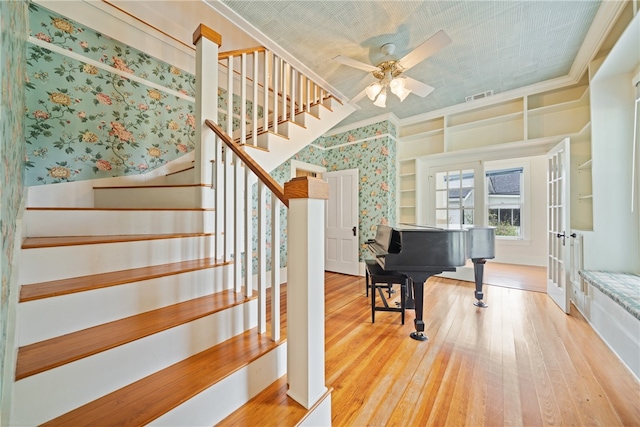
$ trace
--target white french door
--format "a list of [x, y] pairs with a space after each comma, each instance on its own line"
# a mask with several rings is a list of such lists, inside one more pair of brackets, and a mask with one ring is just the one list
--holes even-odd
[[325, 225], [325, 269], [329, 271], [353, 275], [359, 274], [358, 248], [358, 220], [359, 216], [358, 205], [358, 169], [353, 169], [323, 173], [323, 178], [329, 185], [329, 199], [326, 204]]
[[569, 313], [570, 309], [569, 274], [571, 270], [570, 265], [570, 245], [568, 240], [570, 232], [570, 209], [569, 186], [570, 142], [569, 138], [565, 138], [548, 153], [547, 180], [547, 225], [548, 233], [547, 293], [565, 313]]

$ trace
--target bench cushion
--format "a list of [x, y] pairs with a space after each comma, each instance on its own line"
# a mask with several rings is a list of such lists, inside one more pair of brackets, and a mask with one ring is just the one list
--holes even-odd
[[580, 270], [579, 274], [588, 283], [596, 288], [616, 302], [635, 317], [640, 320], [640, 275], [628, 273], [619, 273], [596, 271]]

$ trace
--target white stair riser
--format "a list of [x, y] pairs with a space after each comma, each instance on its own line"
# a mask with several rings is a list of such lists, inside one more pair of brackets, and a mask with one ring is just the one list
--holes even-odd
[[286, 373], [286, 342], [247, 366], [237, 371], [218, 383], [152, 422], [148, 425], [169, 427], [178, 426], [200, 426], [217, 424], [269, 385]]
[[172, 185], [183, 185], [199, 183], [199, 178], [197, 181], [195, 178], [195, 173], [193, 168], [182, 171], [174, 173], [170, 175], [165, 176], [161, 184]]
[[[204, 198], [213, 197], [212, 192], [208, 187], [196, 186], [190, 186], [186, 187], [139, 187], [131, 188], [127, 187], [119, 188], [94, 188], [94, 206], [97, 208], [192, 208], [199, 207], [199, 200], [201, 193]], [[206, 202], [203, 206], [209, 206]]]
[[19, 345], [23, 346], [138, 314], [192, 299], [219, 292], [225, 289], [225, 277], [234, 274], [229, 266], [221, 266], [120, 285], [93, 290], [89, 292], [82, 292], [25, 302], [18, 305], [17, 318]]
[[310, 114], [305, 111], [305, 112], [300, 113], [296, 114], [295, 118], [295, 122], [302, 126], [306, 127], [308, 125], [312, 126], [317, 122], [320, 120], [317, 117]]
[[11, 416], [11, 425], [37, 425], [54, 418], [156, 372], [232, 337], [256, 325], [256, 300], [252, 301], [194, 321], [112, 349], [18, 381], [14, 384], [13, 410]]
[[195, 210], [191, 211], [177, 210], [75, 210], [27, 210], [25, 214], [26, 229], [29, 237], [81, 236], [90, 235], [115, 235], [193, 233], [212, 233], [214, 228], [215, 212], [211, 211]]
[[22, 249], [21, 254], [20, 280], [22, 284], [29, 284], [108, 272], [210, 257], [214, 257], [213, 239], [212, 235], [160, 239], [124, 242], [67, 246], [44, 248]]

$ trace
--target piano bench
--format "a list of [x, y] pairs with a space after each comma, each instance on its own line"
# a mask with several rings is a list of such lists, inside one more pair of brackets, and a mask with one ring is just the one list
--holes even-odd
[[[367, 296], [370, 287], [371, 294], [372, 323], [375, 323], [375, 312], [380, 311], [401, 312], [401, 322], [404, 326], [406, 297], [409, 289], [409, 277], [404, 274], [397, 272], [384, 270], [379, 266], [375, 260], [366, 260], [366, 280]], [[390, 307], [384, 295], [383, 289], [387, 291], [390, 298], [393, 284], [399, 284], [401, 288], [400, 295], [400, 307]], [[376, 289], [382, 300], [383, 306], [376, 306]]]

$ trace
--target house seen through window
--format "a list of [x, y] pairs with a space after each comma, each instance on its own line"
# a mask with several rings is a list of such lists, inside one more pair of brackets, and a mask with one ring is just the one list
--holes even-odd
[[523, 183], [523, 168], [512, 168], [508, 169], [489, 170], [485, 172], [486, 181], [486, 202], [488, 225], [496, 227], [496, 236], [510, 237], [521, 239], [523, 236], [522, 227], [523, 197], [522, 193]]

